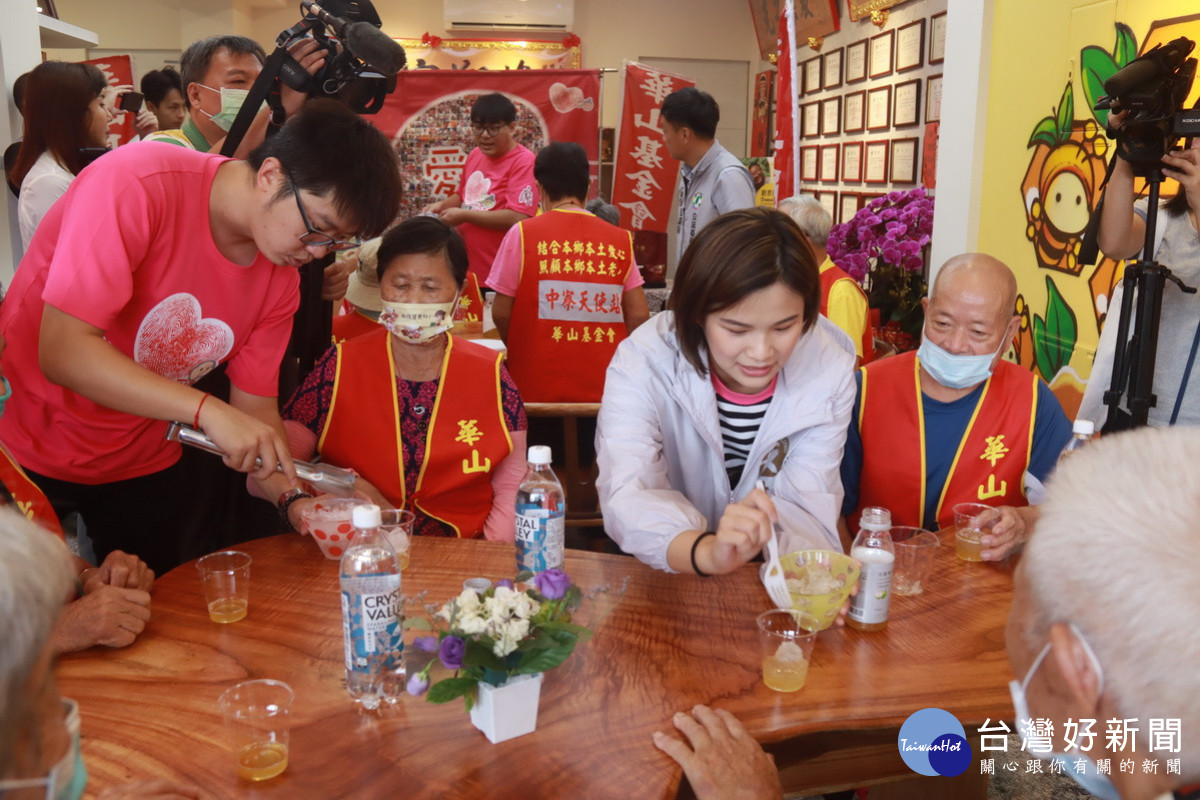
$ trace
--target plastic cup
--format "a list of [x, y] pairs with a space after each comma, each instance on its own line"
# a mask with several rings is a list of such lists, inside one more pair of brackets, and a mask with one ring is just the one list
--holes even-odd
[[227, 550], [206, 555], [196, 562], [203, 583], [206, 602], [210, 618], [214, 622], [223, 624], [236, 622], [246, 617], [248, 608], [251, 556], [241, 551]]
[[361, 499], [322, 497], [316, 503], [301, 510], [302, 525], [318, 544], [326, 558], [334, 560], [340, 559], [353, 536], [352, 513], [354, 508], [365, 503]]
[[953, 507], [956, 529], [956, 556], [963, 561], [982, 562], [982, 537], [988, 533], [999, 519], [999, 511], [993, 507], [977, 503], [960, 503]]
[[384, 537], [391, 545], [396, 554], [397, 563], [400, 570], [406, 569], [410, 562], [410, 548], [415, 518], [414, 514], [410, 511], [397, 509], [381, 509], [381, 531]]
[[929, 577], [940, 542], [936, 535], [920, 528], [901, 526], [894, 526], [891, 531], [895, 554], [892, 590], [893, 594], [906, 596], [917, 595], [923, 593], [923, 582]]
[[294, 697], [292, 689], [285, 683], [276, 680], [260, 679], [240, 683], [224, 691], [218, 701], [224, 720], [229, 745], [236, 756], [236, 770], [239, 778], [256, 782], [273, 778], [284, 772], [288, 764], [289, 716]]
[[796, 692], [804, 686], [817, 634], [817, 620], [810, 615], [792, 610], [775, 609], [761, 614], [757, 617], [757, 626], [761, 647], [763, 681], [768, 688], [780, 692]]

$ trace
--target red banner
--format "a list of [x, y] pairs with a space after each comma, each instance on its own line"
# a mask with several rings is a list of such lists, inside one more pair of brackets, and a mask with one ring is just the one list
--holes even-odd
[[401, 161], [404, 190], [399, 219], [415, 216], [424, 205], [457, 191], [464, 161], [475, 144], [470, 128], [470, 108], [479, 96], [498, 91], [509, 97], [518, 109], [514, 138], [534, 152], [552, 141], [572, 141], [584, 147], [596, 175], [599, 155], [599, 72], [594, 70], [432, 70], [401, 72], [397, 77], [397, 87], [378, 114], [365, 117], [392, 139]]
[[[81, 62], [94, 65], [101, 70], [110, 87], [132, 86], [136, 92], [137, 85], [134, 80], [131, 58], [129, 55], [119, 55]], [[128, 143], [135, 135], [134, 126], [136, 114], [117, 110], [108, 128], [108, 144], [109, 148]]]
[[771, 155], [772, 151], [771, 126], [771, 108], [775, 74], [773, 70], [767, 70], [757, 74], [755, 78], [754, 104], [752, 118], [750, 157], [765, 157]]
[[659, 111], [663, 99], [672, 92], [688, 86], [694, 86], [694, 81], [676, 76], [635, 63], [627, 62], [624, 67], [622, 108], [617, 140], [612, 203], [620, 209], [622, 226], [637, 231], [666, 232], [678, 169], [678, 163], [667, 154], [659, 125]]
[[777, 58], [778, 75], [776, 133], [775, 149], [776, 201], [797, 195], [799, 187], [798, 137], [799, 127], [795, 85], [795, 67], [796, 61], [793, 17], [794, 13], [793, 0], [785, 0], [779, 26], [779, 48]]

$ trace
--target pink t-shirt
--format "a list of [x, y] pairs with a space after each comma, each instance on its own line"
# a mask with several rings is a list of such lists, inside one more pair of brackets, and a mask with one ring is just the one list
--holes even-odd
[[228, 159], [152, 142], [120, 147], [83, 171], [41, 222], [0, 310], [0, 331], [7, 341], [2, 369], [15, 388], [0, 421], [0, 436], [23, 466], [53, 478], [85, 484], [106, 483], [146, 475], [168, 467], [179, 458], [179, 445], [163, 440], [166, 423], [114, 411], [48, 381], [39, 368], [38, 347], [43, 301], [104, 331], [108, 342], [148, 370], [188, 385], [227, 360], [231, 383], [249, 394], [276, 396], [278, 371], [299, 300], [297, 270], [271, 264], [261, 253], [249, 267], [234, 264], [219, 253], [210, 232], [209, 193], [216, 171]]
[[[515, 298], [520, 279], [523, 257], [520, 224], [509, 229], [505, 234], [494, 257], [491, 271], [487, 278], [487, 285], [499, 293]], [[623, 290], [627, 292], [645, 284], [631, 250]], [[583, 210], [571, 210], [565, 213], [577, 213], [595, 216]]]
[[[499, 158], [493, 159], [476, 148], [467, 155], [458, 192], [464, 209], [489, 211], [507, 209], [531, 216], [536, 212], [540, 200], [533, 174], [535, 155], [521, 144], [515, 144], [508, 152]], [[463, 223], [457, 227], [466, 242], [470, 268], [481, 284], [485, 283], [500, 243], [507, 231], [485, 228], [469, 223]]]

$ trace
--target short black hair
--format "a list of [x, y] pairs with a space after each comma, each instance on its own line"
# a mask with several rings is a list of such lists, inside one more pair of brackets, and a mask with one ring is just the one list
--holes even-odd
[[255, 56], [262, 65], [266, 60], [266, 55], [260, 44], [248, 37], [235, 35], [218, 35], [199, 40], [189, 45], [181, 55], [180, 66], [180, 74], [185, 103], [190, 106], [187, 97], [187, 88], [190, 84], [201, 82], [208, 70], [212, 59], [218, 50], [225, 49], [236, 55], [241, 54], [250, 54]]
[[147, 101], [157, 105], [162, 103], [167, 94], [173, 89], [179, 90], [184, 95], [182, 82], [179, 73], [169, 67], [161, 70], [153, 70], [145, 74], [140, 81], [140, 90]]
[[479, 97], [471, 107], [470, 121], [475, 124], [513, 124], [516, 118], [517, 108], [505, 94], [494, 92]]
[[660, 111], [661, 117], [676, 127], [688, 127], [701, 139], [710, 140], [715, 138], [717, 126], [720, 118], [719, 107], [714, 98], [709, 94], [692, 87], [686, 87], [670, 94], [664, 99]]
[[383, 236], [377, 255], [377, 277], [381, 285], [388, 267], [398, 256], [414, 254], [440, 255], [445, 257], [456, 285], [461, 289], [467, 277], [469, 262], [464, 240], [457, 231], [436, 217], [416, 216], [403, 222], [391, 229]]
[[[379, 235], [397, 217], [401, 196], [401, 183], [398, 159], [389, 139], [376, 128], [337, 101], [323, 98], [310, 101], [276, 133], [249, 154], [247, 161], [256, 172], [270, 156], [278, 159], [297, 188], [330, 198], [340, 214], [347, 216], [357, 233], [367, 239]], [[282, 197], [290, 193], [292, 184], [287, 180], [276, 197]]]
[[586, 153], [582, 146], [573, 142], [552, 142], [537, 153], [534, 166], [534, 177], [545, 191], [547, 199], [553, 202], [568, 198], [574, 198], [582, 202], [586, 199], [590, 182], [589, 165]]

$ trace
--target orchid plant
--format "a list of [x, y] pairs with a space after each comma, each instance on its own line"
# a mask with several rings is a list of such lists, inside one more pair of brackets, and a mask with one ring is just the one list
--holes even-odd
[[826, 248], [832, 260], [863, 286], [867, 293], [870, 307], [880, 309], [881, 323], [886, 331], [890, 327], [902, 333], [901, 344], [918, 336], [923, 323], [921, 301], [926, 291], [924, 251], [931, 239], [934, 202], [922, 186], [908, 191], [894, 191], [871, 200], [848, 222], [832, 227]]
[[[514, 676], [544, 672], [560, 665], [570, 656], [576, 645], [590, 637], [590, 629], [570, 622], [572, 614], [581, 604], [582, 592], [561, 569], [552, 569], [534, 575], [526, 572], [517, 576], [518, 581], [532, 580], [532, 585], [517, 591], [512, 581], [501, 580], [481, 594], [469, 588], [436, 610], [430, 607], [433, 624], [421, 618], [410, 620], [408, 625], [436, 630], [436, 635], [418, 636], [413, 647], [438, 656], [409, 678], [407, 689], [413, 695], [427, 694], [428, 702], [441, 703], [463, 696], [468, 712], [475, 701], [476, 687], [480, 682], [499, 687]], [[437, 663], [454, 673], [430, 685], [430, 672]]]

